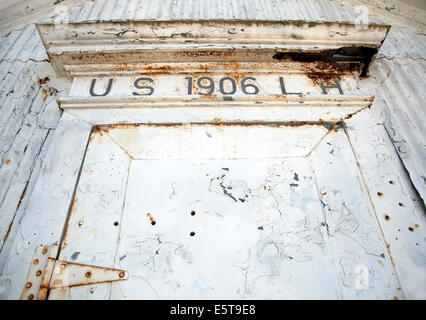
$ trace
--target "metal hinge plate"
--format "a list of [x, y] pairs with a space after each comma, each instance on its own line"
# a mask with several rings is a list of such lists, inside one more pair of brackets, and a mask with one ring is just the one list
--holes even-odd
[[22, 300], [44, 300], [48, 298], [49, 290], [53, 289], [66, 288], [77, 286], [101, 283], [123, 280], [128, 279], [128, 274], [125, 270], [121, 270], [81, 264], [58, 260], [56, 260], [59, 247], [57, 244], [49, 246], [38, 246], [35, 251], [29, 270], [24, 288], [21, 297]]

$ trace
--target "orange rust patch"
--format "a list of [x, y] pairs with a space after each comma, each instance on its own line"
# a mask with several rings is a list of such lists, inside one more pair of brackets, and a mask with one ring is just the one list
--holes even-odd
[[3, 238], [3, 243], [5, 243], [11, 230], [11, 229], [13, 222], [13, 220], [9, 225], [7, 230]]
[[411, 226], [407, 229], [409, 229], [409, 231], [414, 232], [416, 228], [417, 229], [419, 226], [420, 225], [416, 224], [412, 227]]
[[40, 86], [44, 84], [45, 84], [50, 81], [50, 78], [48, 77], [44, 77], [46, 78], [40, 79], [42, 78], [38, 79], [38, 83]]
[[103, 129], [100, 127], [96, 125], [93, 128], [92, 133], [89, 139], [89, 142], [92, 142], [96, 135], [104, 136], [103, 135]]
[[154, 225], [156, 222], [154, 218], [152, 217], [150, 213], [147, 213], [147, 215], [149, 219], [151, 224]]
[[[68, 233], [69, 225], [69, 223], [67, 223], [66, 228], [64, 235], [62, 248], [65, 248], [67, 245], [66, 241]], [[77, 197], [74, 197], [70, 210], [69, 218], [71, 217], [75, 209], [77, 201]]]
[[205, 95], [200, 95], [201, 99], [203, 99], [216, 100], [217, 96], [217, 94], [207, 94]]
[[4, 163], [8, 165], [9, 164], [11, 163], [11, 160], [9, 159], [7, 159]]

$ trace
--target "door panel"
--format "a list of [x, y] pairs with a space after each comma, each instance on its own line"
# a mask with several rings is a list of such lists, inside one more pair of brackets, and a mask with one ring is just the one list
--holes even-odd
[[[249, 125], [116, 126], [94, 132], [89, 144], [61, 252], [60, 259], [127, 270], [130, 279], [114, 283], [75, 287], [66, 292], [67, 298], [156, 299], [305, 299], [391, 298], [398, 295], [398, 284], [376, 218], [345, 132], [328, 125], [269, 126]], [[63, 297], [64, 293], [53, 289], [50, 298]]]

